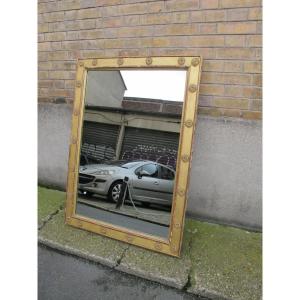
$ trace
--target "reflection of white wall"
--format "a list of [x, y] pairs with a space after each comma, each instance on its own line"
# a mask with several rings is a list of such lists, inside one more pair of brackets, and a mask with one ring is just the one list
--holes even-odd
[[87, 78], [86, 91], [85, 104], [91, 106], [102, 106], [117, 107], [121, 107], [122, 103], [123, 96], [126, 89], [124, 82], [119, 71], [89, 71]]

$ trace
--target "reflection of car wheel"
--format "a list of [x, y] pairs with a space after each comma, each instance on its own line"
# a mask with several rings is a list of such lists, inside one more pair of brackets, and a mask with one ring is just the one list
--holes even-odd
[[121, 192], [122, 181], [118, 181], [114, 182], [111, 186], [109, 190], [108, 195], [109, 200], [113, 202], [117, 202], [119, 198], [120, 190]]

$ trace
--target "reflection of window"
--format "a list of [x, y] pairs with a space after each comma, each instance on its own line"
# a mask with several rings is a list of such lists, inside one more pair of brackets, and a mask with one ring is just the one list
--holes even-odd
[[154, 177], [158, 177], [158, 169], [156, 164], [146, 164], [148, 165], [144, 165], [136, 170], [136, 174], [138, 172], [142, 172], [144, 176]]
[[161, 179], [169, 180], [173, 180], [174, 178], [174, 172], [171, 170], [167, 168], [161, 166], [160, 169], [161, 167], [161, 176], [160, 174]]

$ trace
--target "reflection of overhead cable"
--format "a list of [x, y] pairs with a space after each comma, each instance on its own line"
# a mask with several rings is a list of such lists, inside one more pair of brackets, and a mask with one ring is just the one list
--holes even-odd
[[100, 115], [104, 118], [110, 122], [114, 123], [115, 124], [121, 125], [130, 121], [135, 120], [141, 120], [155, 122], [161, 122], [166, 123], [179, 124], [182, 122], [180, 121], [171, 121], [165, 120], [149, 119], [138, 117], [126, 118], [121, 122], [116, 121], [109, 118], [105, 115], [100, 113], [90, 112], [89, 110], [88, 114]]
[[90, 114], [100, 115], [107, 120], [113, 123], [121, 125], [123, 124], [123, 122], [119, 122], [111, 119], [109, 118], [105, 115], [98, 112], [94, 112], [90, 111], [87, 113]]

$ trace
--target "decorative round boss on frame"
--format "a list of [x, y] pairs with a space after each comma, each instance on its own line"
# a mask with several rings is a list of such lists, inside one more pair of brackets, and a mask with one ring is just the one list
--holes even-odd
[[193, 121], [189, 119], [190, 120], [186, 120], [184, 123], [186, 127], [190, 127], [189, 128], [193, 126]]
[[198, 58], [193, 58], [191, 64], [193, 65], [191, 66], [196, 66], [200, 63], [200, 59]]
[[188, 156], [190, 155], [184, 154], [184, 156], [183, 154], [181, 158], [183, 162], [188, 162], [190, 157]]
[[193, 84], [192, 83], [189, 87], [189, 91], [192, 93], [196, 92], [197, 90], [197, 85]]
[[180, 65], [184, 65], [185, 61], [185, 58], [183, 57], [179, 57], [178, 60], [178, 64]]
[[147, 57], [146, 59], [146, 63], [147, 65], [151, 65], [152, 63], [152, 58], [151, 57]]

